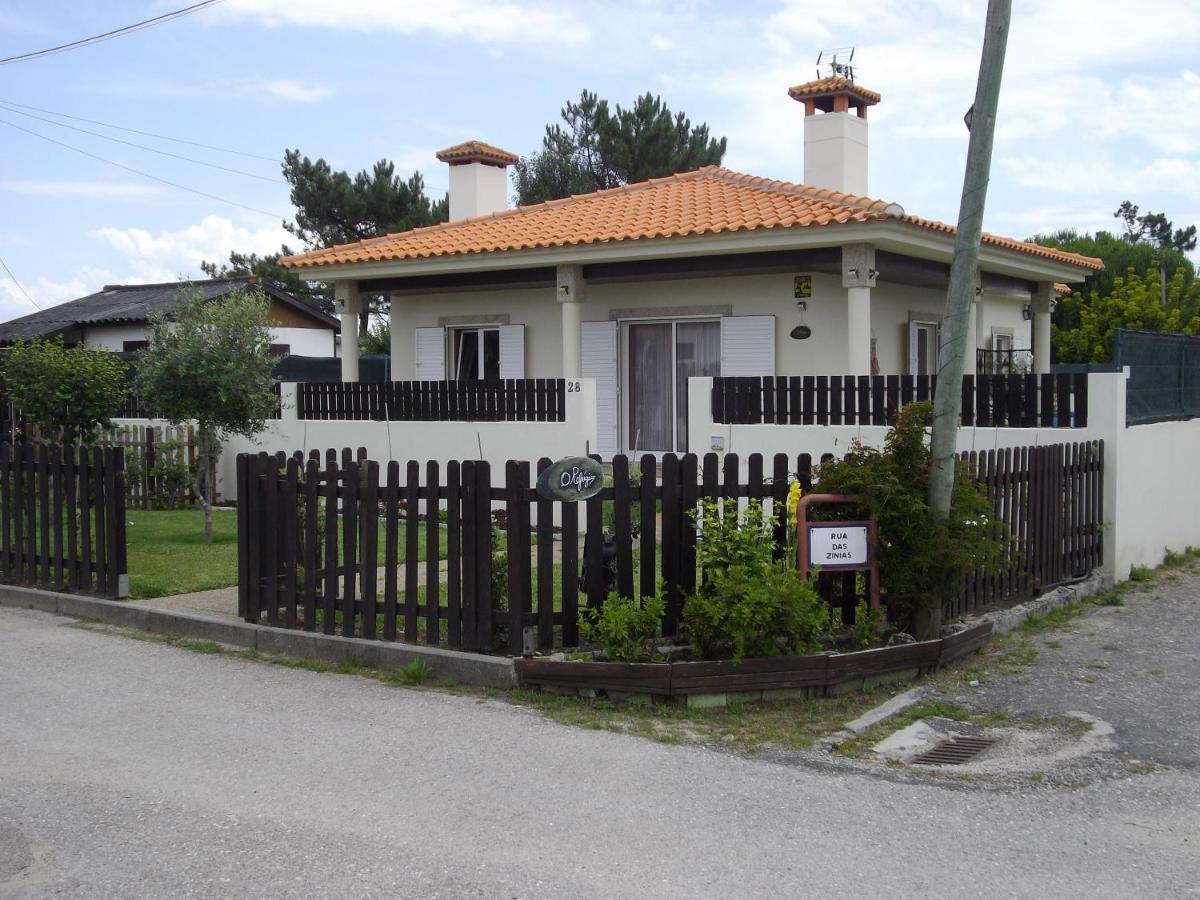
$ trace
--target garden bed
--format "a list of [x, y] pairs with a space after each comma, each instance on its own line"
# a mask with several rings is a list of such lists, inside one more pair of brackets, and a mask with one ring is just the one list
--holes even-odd
[[757, 695], [767, 698], [826, 696], [861, 685], [868, 685], [928, 671], [982, 647], [990, 640], [993, 624], [985, 621], [939, 639], [861, 651], [745, 660], [738, 665], [730, 661], [676, 661], [656, 663], [583, 662], [524, 659], [514, 661], [520, 685], [570, 691], [646, 696], [657, 699], [713, 697], [714, 701], [719, 695]]

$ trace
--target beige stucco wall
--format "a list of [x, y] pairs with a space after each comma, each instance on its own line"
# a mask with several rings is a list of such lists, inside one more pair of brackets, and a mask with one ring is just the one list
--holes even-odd
[[[648, 314], [720, 314], [731, 309], [733, 315], [776, 315], [776, 371], [781, 374], [837, 374], [843, 371], [846, 351], [845, 291], [836, 275], [813, 275], [813, 293], [803, 318], [814, 334], [804, 342], [791, 339], [788, 332], [802, 320], [793, 295], [793, 274], [779, 274], [589, 285], [582, 313], [583, 321], [609, 320], [617, 310], [633, 310]], [[393, 332], [403, 335], [393, 360], [393, 376], [399, 380], [414, 378], [412, 329], [431, 327], [479, 316], [505, 317], [509, 324], [525, 324], [526, 377], [556, 377], [561, 375], [561, 313], [552, 287], [442, 293], [393, 297]], [[939, 320], [945, 297], [943, 291], [882, 282], [872, 291], [872, 324], [882, 374], [908, 373], [907, 325], [911, 317]], [[978, 332], [984, 347], [994, 325], [1009, 328], [1029, 341], [1031, 327], [1021, 317], [1022, 298], [984, 296]]]

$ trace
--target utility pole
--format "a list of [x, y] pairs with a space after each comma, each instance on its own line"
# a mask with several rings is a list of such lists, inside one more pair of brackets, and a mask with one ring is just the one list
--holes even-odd
[[928, 502], [934, 516], [945, 518], [949, 514], [954, 480], [956, 439], [961, 409], [961, 389], [968, 339], [967, 333], [978, 265], [982, 224], [989, 177], [996, 116], [1011, 13], [1011, 0], [989, 0], [981, 61], [974, 104], [967, 119], [970, 136], [952, 264], [941, 333], [931, 444], [931, 469], [928, 487]]

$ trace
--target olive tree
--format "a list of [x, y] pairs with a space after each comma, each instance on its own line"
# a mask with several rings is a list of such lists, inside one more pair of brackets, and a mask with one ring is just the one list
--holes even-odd
[[39, 426], [43, 438], [58, 443], [93, 442], [99, 428], [111, 426], [111, 418], [119, 409], [126, 390], [126, 366], [119, 358], [105, 351], [91, 350], [81, 346], [65, 347], [62, 337], [48, 341], [36, 337], [30, 344], [18, 340], [3, 356], [4, 391], [27, 420]]
[[262, 430], [276, 407], [270, 333], [266, 318], [269, 304], [261, 294], [239, 291], [213, 302], [205, 302], [198, 292], [184, 293], [172, 313], [152, 319], [148, 343], [140, 356], [136, 380], [140, 392], [148, 405], [173, 423], [195, 421], [197, 432], [197, 462], [193, 485], [204, 509], [204, 540], [212, 540], [213, 473], [223, 440], [234, 434], [250, 437]]

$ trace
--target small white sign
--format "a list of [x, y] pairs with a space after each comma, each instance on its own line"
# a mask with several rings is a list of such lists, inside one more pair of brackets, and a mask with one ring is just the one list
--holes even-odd
[[868, 526], [856, 525], [852, 526], [831, 524], [827, 525], [809, 525], [809, 557], [811, 567], [831, 568], [851, 566], [865, 566], [868, 562]]

